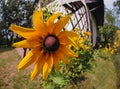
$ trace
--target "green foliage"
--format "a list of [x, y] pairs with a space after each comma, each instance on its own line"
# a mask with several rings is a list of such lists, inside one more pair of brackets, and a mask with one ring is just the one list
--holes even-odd
[[120, 0], [118, 0], [114, 1], [114, 5], [113, 3], [114, 7], [118, 7], [116, 8], [119, 15], [120, 11]]
[[64, 71], [64, 74], [68, 79], [74, 81], [72, 82], [77, 83], [78, 81], [81, 82], [79, 81], [84, 80], [84, 76], [85, 78], [84, 74], [87, 70], [91, 69], [92, 61], [94, 60], [93, 55], [93, 51], [91, 50], [80, 50], [76, 52], [78, 53], [76, 54], [80, 55], [76, 58], [72, 60], [71, 59], [71, 64], [66, 66], [66, 68], [62, 70], [65, 70], [63, 71], [67, 70], [66, 74]]
[[105, 14], [105, 23], [109, 24], [110, 25], [115, 25], [115, 20], [116, 16], [114, 15], [112, 10], [106, 9]]
[[115, 38], [115, 30], [119, 29], [115, 26], [105, 23], [103, 26], [99, 27], [98, 35], [101, 37], [101, 40], [103, 44], [101, 45], [106, 46], [107, 44], [108, 43], [113, 43], [113, 42]]
[[14, 33], [9, 30], [10, 23], [11, 24], [15, 24], [20, 25], [26, 27], [30, 27], [32, 26], [31, 22], [31, 18], [30, 16], [32, 15], [33, 11], [33, 1], [29, 0], [25, 1], [27, 0], [0, 0], [0, 19], [1, 17], [0, 21], [1, 19], [0, 24], [0, 33], [5, 41], [5, 44], [9, 46], [11, 46], [12, 43], [15, 37], [19, 38], [18, 37], [18, 36], [14, 34]]
[[119, 27], [115, 26], [115, 20], [116, 18], [111, 10], [106, 10], [105, 15], [105, 22], [103, 26], [100, 26], [98, 31], [98, 35], [101, 39], [102, 46], [104, 47], [108, 44], [106, 43], [113, 43], [113, 42], [115, 38], [115, 30], [119, 29], [117, 28]]
[[5, 47], [5, 45], [6, 41], [1, 32], [0, 30], [0, 48]]
[[48, 19], [52, 14], [48, 9], [49, 8], [45, 8], [44, 13], [44, 20], [47, 21]]
[[46, 81], [42, 81], [41, 83], [41, 87], [42, 85], [44, 89], [62, 89], [65, 85], [69, 84], [69, 81], [64, 77], [62, 73], [58, 72], [55, 72], [54, 69], [53, 69], [51, 74], [50, 74], [48, 79]]
[[55, 0], [41, 0], [40, 2], [42, 7], [44, 7], [51, 2]]
[[47, 21], [49, 17], [57, 11], [56, 8], [60, 8], [60, 4], [59, 6], [57, 2], [53, 2], [55, 3], [45, 6], [44, 7], [44, 20]]
[[110, 60], [111, 59], [111, 55], [107, 52], [105, 52], [105, 49], [97, 49], [99, 50], [94, 50], [94, 55], [95, 59], [99, 59]]

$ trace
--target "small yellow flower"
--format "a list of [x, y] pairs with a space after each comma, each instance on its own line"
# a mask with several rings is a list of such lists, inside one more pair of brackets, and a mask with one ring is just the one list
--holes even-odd
[[104, 50], [104, 52], [108, 52], [110, 50], [106, 47]]
[[108, 50], [111, 51], [112, 49], [112, 47], [109, 47]]
[[100, 44], [99, 47], [100, 48], [103, 46]]
[[115, 50], [113, 48], [110, 53], [113, 54], [115, 53]]
[[106, 45], [111, 46], [111, 44], [109, 43]]
[[74, 28], [73, 31], [79, 34], [83, 33], [82, 32], [82, 30], [78, 28]]
[[82, 37], [79, 38], [79, 43], [83, 43], [84, 42], [84, 38]]
[[84, 48], [84, 44], [80, 43], [82, 44], [79, 44], [80, 49], [81, 48]]
[[83, 49], [86, 50], [90, 49], [88, 48], [90, 47], [86, 45], [85, 44]]
[[87, 36], [90, 36], [91, 34], [91, 32], [89, 31], [83, 33]]
[[74, 32], [78, 33], [76, 32], [79, 32], [79, 30], [80, 29], [76, 28], [75, 27]]
[[72, 45], [76, 47], [77, 46], [75, 42], [72, 39], [72, 37], [74, 37], [78, 38], [80, 36], [74, 32], [68, 31], [64, 31], [62, 30], [63, 28], [67, 23], [69, 21], [70, 15], [67, 15], [56, 22], [55, 21], [61, 14], [62, 13], [57, 13], [53, 15], [45, 22], [44, 23], [43, 15], [43, 11], [41, 8], [40, 11], [35, 11], [33, 15], [33, 28], [26, 28], [15, 25], [11, 25], [10, 28], [13, 31], [21, 36], [25, 38], [25, 40], [18, 42], [13, 44], [13, 46], [17, 47], [26, 48], [31, 48], [31, 52], [30, 50], [28, 53], [22, 60], [18, 65], [18, 70], [24, 69], [32, 64], [34, 64], [34, 67], [32, 72], [31, 73], [31, 80], [35, 79], [39, 74], [41, 72], [43, 76], [43, 79], [46, 80], [51, 71], [53, 67], [58, 71], [59, 69], [59, 62], [60, 60], [67, 64], [69, 61], [67, 60], [67, 56], [76, 57], [78, 56], [68, 47], [68, 45]]

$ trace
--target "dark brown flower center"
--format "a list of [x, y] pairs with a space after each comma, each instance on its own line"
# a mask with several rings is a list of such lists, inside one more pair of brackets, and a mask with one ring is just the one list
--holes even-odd
[[44, 49], [48, 52], [55, 52], [59, 47], [59, 39], [54, 35], [48, 35], [48, 37], [47, 35], [43, 41], [43, 45]]

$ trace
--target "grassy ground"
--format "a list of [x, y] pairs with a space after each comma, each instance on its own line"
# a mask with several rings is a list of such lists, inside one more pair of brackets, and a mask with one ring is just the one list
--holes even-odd
[[[18, 72], [16, 68], [21, 58], [20, 57], [15, 49], [8, 48], [6, 49], [0, 49], [0, 89], [41, 89], [40, 84], [41, 79], [37, 79], [34, 81], [30, 81], [29, 79], [30, 69], [32, 68], [29, 68], [23, 71]], [[112, 61], [100, 59], [99, 58], [96, 64], [91, 71], [88, 71], [87, 76], [86, 74], [87, 79], [81, 83], [81, 87], [78, 89], [120, 89], [120, 69], [119, 71], [120, 66], [120, 62], [119, 57], [120, 59], [120, 55], [119, 53], [113, 56], [113, 58], [115, 60]], [[77, 89], [76, 86], [70, 85], [69, 86], [64, 89]]]
[[116, 69], [113, 62], [107, 60], [99, 59], [97, 65], [93, 67], [92, 71], [89, 71], [87, 74], [88, 79], [86, 81], [82, 82], [82, 85], [80, 89], [119, 89], [117, 88], [118, 78], [116, 73]]
[[38, 79], [35, 81], [30, 81], [29, 78], [30, 68], [26, 70], [18, 72], [16, 68], [18, 63], [20, 60], [21, 59], [19, 55], [18, 55], [16, 50], [14, 49], [8, 48], [6, 49], [0, 49], [0, 89], [41, 89], [40, 86], [40, 80]]
[[118, 81], [117, 85], [118, 89], [120, 89], [120, 53], [119, 53], [113, 56], [114, 61], [113, 59], [113, 61], [116, 69]]

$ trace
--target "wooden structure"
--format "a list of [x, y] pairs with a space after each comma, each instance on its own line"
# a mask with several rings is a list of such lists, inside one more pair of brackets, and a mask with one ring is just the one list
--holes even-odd
[[[64, 13], [62, 14], [72, 14], [70, 21], [70, 23], [68, 23], [68, 24], [65, 28], [72, 30], [72, 29], [77, 28], [81, 29], [83, 32], [88, 31], [89, 31], [92, 33], [91, 40], [92, 43], [94, 47], [95, 46], [97, 38], [97, 31], [99, 26], [103, 25], [104, 17], [104, 4], [103, 0], [53, 0], [55, 1], [51, 0], [46, 0], [48, 8], [49, 9], [49, 8], [50, 5], [54, 7], [51, 8], [55, 8], [57, 13], [57, 11], [60, 11]], [[40, 1], [42, 0], [35, 0], [35, 1], [40, 3], [41, 2], [41, 6], [43, 6], [44, 8], [43, 4], [44, 3]], [[61, 5], [61, 7], [55, 7], [54, 6], [56, 3], [57, 1], [57, 4]], [[50, 11], [51, 11], [51, 9], [49, 10]]]
[[83, 32], [88, 31], [89, 31], [92, 33], [91, 40], [92, 43], [94, 47], [95, 46], [97, 39], [97, 31], [99, 26], [103, 25], [104, 19], [104, 5], [103, 0], [65, 0], [61, 3], [68, 15], [69, 13], [72, 14], [71, 20], [69, 24], [70, 27], [71, 25], [71, 29], [78, 28], [82, 29]]
[[[90, 31], [92, 33], [91, 40], [91, 41], [93, 45], [93, 48], [96, 44], [98, 35], [97, 37], [97, 35], [98, 27], [102, 25], [103, 25], [104, 19], [104, 4], [103, 0], [55, 0], [54, 2], [50, 2], [47, 6], [52, 5], [50, 6], [54, 6], [54, 3], [55, 5], [57, 1], [57, 4], [61, 5], [61, 7], [52, 7], [56, 9], [56, 12], [59, 11], [63, 12], [63, 14], [72, 14], [70, 21], [65, 28], [71, 30], [75, 29], [73, 28], [78, 28], [82, 30], [83, 32]], [[47, 0], [50, 1], [52, 0]], [[51, 11], [50, 9], [49, 11]]]
[[[65, 28], [71, 30], [75, 29], [73, 28], [78, 28], [82, 30], [83, 32], [90, 31], [92, 33], [91, 40], [91, 41], [93, 45], [93, 48], [96, 44], [98, 35], [97, 37], [97, 31], [99, 26], [103, 25], [104, 19], [104, 5], [103, 0], [54, 0], [54, 2], [51, 1], [53, 0], [48, 0], [47, 4], [48, 3], [50, 3], [46, 6], [49, 6], [53, 4], [53, 7], [55, 3], [56, 5], [56, 1], [60, 6], [61, 4], [61, 7], [58, 7], [57, 11], [59, 12], [60, 11], [64, 13], [62, 14], [72, 14], [70, 21]], [[35, 0], [35, 4], [36, 3], [40, 2], [40, 0]], [[42, 4], [43, 6], [43, 3]]]

